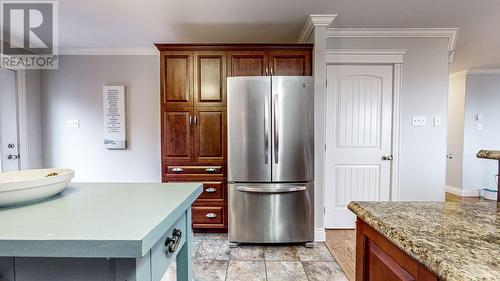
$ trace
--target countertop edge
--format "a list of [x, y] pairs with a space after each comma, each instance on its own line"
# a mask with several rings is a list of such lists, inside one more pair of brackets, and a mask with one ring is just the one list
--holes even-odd
[[[448, 280], [451, 278], [441, 272], [449, 272], [451, 269], [442, 270], [443, 266], [440, 260], [433, 258], [424, 248], [419, 254], [411, 250], [411, 249], [415, 248], [415, 244], [405, 235], [396, 229], [388, 225], [378, 218], [374, 216], [368, 211], [367, 211], [355, 201], [353, 201], [348, 204], [348, 209], [352, 211], [359, 218], [378, 232], [404, 252], [435, 274], [441, 280]], [[406, 241], [406, 244], [401, 243], [400, 241]], [[440, 266], [435, 266], [435, 264], [440, 264]]]

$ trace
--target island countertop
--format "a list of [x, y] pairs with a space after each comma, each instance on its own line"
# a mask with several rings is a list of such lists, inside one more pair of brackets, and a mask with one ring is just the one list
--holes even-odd
[[202, 192], [202, 183], [174, 183], [170, 184], [152, 183], [71, 183], [65, 191], [58, 195], [44, 201], [15, 207], [0, 208], [0, 256], [20, 257], [112, 257], [135, 258], [144, 256], [173, 223], [192, 203]]
[[432, 272], [441, 280], [500, 280], [500, 206], [495, 202], [477, 202], [473, 203], [447, 202], [351, 202], [348, 206], [358, 217]]

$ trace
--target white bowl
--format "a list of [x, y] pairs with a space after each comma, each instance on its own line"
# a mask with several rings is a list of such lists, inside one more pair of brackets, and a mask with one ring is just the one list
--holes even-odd
[[57, 194], [61, 192], [67, 187], [74, 175], [74, 171], [69, 169], [57, 169], [46, 169], [28, 170], [9, 172], [4, 172], [0, 173], [0, 207], [8, 206], [41, 200]]

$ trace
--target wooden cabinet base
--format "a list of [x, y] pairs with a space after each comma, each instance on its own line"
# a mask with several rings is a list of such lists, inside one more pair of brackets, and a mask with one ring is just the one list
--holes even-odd
[[438, 279], [433, 273], [429, 271], [421, 264], [405, 253], [386, 238], [367, 224], [362, 220], [358, 218], [356, 225], [356, 281], [437, 281]]

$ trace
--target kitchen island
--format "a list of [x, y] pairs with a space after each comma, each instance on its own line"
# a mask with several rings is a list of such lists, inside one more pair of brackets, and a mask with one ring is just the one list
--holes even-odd
[[500, 206], [495, 202], [462, 203], [458, 202], [351, 202], [347, 207], [357, 215], [356, 236], [356, 280], [388, 281], [397, 280], [500, 280]]
[[41, 202], [25, 205], [0, 209], [0, 281], [60, 281], [64, 280], [79, 281], [87, 280], [98, 281], [159, 281], [172, 261], [177, 257], [177, 279], [186, 281], [192, 279], [191, 266], [191, 205], [202, 192], [202, 185], [197, 183], [158, 184], [152, 183], [71, 183], [65, 191], [58, 195]]

